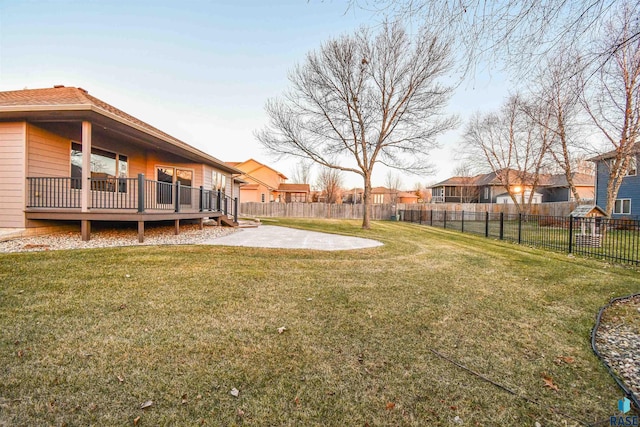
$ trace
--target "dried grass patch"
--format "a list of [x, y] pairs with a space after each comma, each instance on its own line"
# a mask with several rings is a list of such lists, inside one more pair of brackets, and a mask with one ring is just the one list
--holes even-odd
[[[620, 393], [589, 348], [589, 334], [597, 310], [613, 296], [629, 294], [640, 282], [636, 272], [622, 268], [602, 269], [603, 264], [408, 224], [380, 222], [367, 232], [352, 221], [286, 221], [279, 223], [382, 240], [384, 247], [355, 251], [330, 252], [197, 246], [102, 249], [0, 255], [0, 370], [0, 425], [132, 425], [137, 416], [139, 425], [450, 425], [457, 415], [465, 424], [555, 425], [574, 422], [549, 408], [590, 423], [612, 415]], [[433, 355], [431, 348], [542, 404], [534, 405], [507, 393]], [[557, 390], [545, 386], [545, 378], [551, 378]], [[154, 404], [145, 410], [139, 407], [150, 399]]]

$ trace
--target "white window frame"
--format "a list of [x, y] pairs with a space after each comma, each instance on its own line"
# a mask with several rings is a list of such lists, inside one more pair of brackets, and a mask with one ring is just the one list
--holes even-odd
[[[614, 214], [623, 215], [630, 215], [631, 213], [631, 199], [629, 198], [625, 198], [623, 199], [616, 199], [614, 203], [614, 208], [613, 212]], [[628, 211], [625, 211], [625, 202], [628, 202]]]

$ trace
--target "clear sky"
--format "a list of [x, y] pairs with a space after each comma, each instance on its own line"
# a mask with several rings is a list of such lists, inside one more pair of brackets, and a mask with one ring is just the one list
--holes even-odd
[[[290, 176], [294, 160], [273, 160], [253, 136], [253, 131], [262, 128], [268, 122], [263, 106], [269, 97], [279, 96], [288, 86], [287, 73], [311, 50], [318, 48], [323, 41], [366, 24], [375, 24], [380, 19], [363, 10], [347, 10], [346, 1], [294, 0], [248, 1], [78, 0], [0, 0], [0, 90], [51, 87], [58, 84], [85, 88], [92, 95], [224, 161], [242, 161], [252, 157]], [[449, 110], [464, 118], [477, 109], [497, 109], [507, 92], [499, 73], [491, 77], [477, 75], [472, 83], [463, 84], [452, 99]], [[460, 133], [450, 132], [439, 139], [442, 148], [433, 152], [433, 160], [439, 170], [435, 176], [402, 176], [405, 189], [412, 189], [415, 182], [434, 182], [450, 176], [456, 163], [455, 147]], [[384, 185], [386, 170], [380, 168], [373, 180], [373, 185]], [[347, 186], [362, 186], [360, 177], [345, 176]]]

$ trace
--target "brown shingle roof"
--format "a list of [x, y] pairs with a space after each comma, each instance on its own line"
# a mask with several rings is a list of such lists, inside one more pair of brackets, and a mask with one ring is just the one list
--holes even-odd
[[478, 185], [477, 181], [486, 175], [478, 175], [473, 177], [464, 177], [456, 176], [440, 182], [431, 186], [429, 188], [444, 186], [473, 186]]
[[310, 193], [310, 185], [308, 184], [289, 184], [281, 183], [283, 184], [279, 184], [278, 191], [283, 192], [299, 192]]
[[[191, 146], [186, 143], [115, 107], [91, 95], [85, 90], [81, 88], [60, 86], [54, 86], [53, 88], [33, 89], [0, 92], [0, 111], [6, 111], [25, 112], [54, 110], [58, 109], [68, 111], [93, 111], [107, 117], [115, 119], [131, 127], [136, 128], [154, 137], [159, 138], [173, 145], [197, 154], [220, 165], [230, 167], [220, 160]], [[234, 170], [234, 174], [241, 171]]]
[[405, 192], [400, 192], [399, 194], [398, 192], [398, 197], [403, 198], [413, 198], [417, 199], [419, 198], [415, 193]]
[[137, 118], [91, 95], [85, 90], [81, 88], [60, 86], [55, 86], [54, 88], [34, 89], [0, 92], [0, 106], [13, 107], [41, 107], [45, 106], [58, 107], [66, 107], [79, 106], [92, 107], [109, 113], [132, 124], [134, 124], [150, 132], [160, 135], [168, 140], [184, 144], [183, 142]]
[[[606, 159], [615, 157], [616, 155], [616, 150], [613, 150], [606, 152], [597, 156], [587, 159], [588, 161], [595, 162]], [[630, 152], [632, 154], [636, 154], [640, 153], [640, 143], [635, 143], [633, 147], [631, 147]]]
[[[568, 182], [566, 176], [563, 174], [557, 174], [555, 175], [541, 175], [539, 178], [539, 186], [544, 187], [568, 187]], [[594, 186], [595, 177], [592, 175], [580, 173], [574, 173], [572, 177], [575, 186]]]
[[[519, 175], [524, 175], [525, 179], [525, 183], [533, 181], [533, 175], [529, 174], [521, 174], [514, 170], [503, 169], [499, 171], [479, 175], [472, 177], [453, 177], [433, 185], [430, 188], [445, 186], [483, 186], [492, 185], [501, 186], [502, 183], [498, 176], [498, 173], [509, 173], [509, 181], [513, 184], [521, 184]], [[538, 187], [564, 187], [568, 186], [566, 178], [563, 173], [554, 175], [548, 174], [541, 174], [538, 179]], [[574, 186], [594, 186], [594, 176], [580, 173], [573, 173]]]

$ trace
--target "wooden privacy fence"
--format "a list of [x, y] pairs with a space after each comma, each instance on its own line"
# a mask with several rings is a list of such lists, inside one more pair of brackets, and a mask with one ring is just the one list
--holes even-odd
[[[362, 219], [364, 206], [360, 204], [293, 203], [286, 203], [272, 202], [268, 203], [252, 202], [245, 202], [240, 204], [240, 215], [255, 217], [281, 217], [314, 218]], [[447, 211], [451, 212], [462, 211], [470, 213], [482, 213], [487, 212], [494, 213], [517, 214], [516, 206], [509, 204], [489, 204], [469, 203], [465, 204], [453, 203], [435, 203], [430, 204], [376, 204], [372, 205], [371, 220], [388, 220], [398, 218], [398, 212], [406, 210], [439, 211]], [[557, 202], [532, 205], [530, 214], [539, 215], [564, 216], [569, 215], [578, 205], [574, 202]]]
[[[360, 204], [337, 204], [315, 203], [286, 203], [272, 202], [268, 203], [252, 202], [245, 202], [240, 204], [240, 213], [242, 216], [261, 217], [284, 217], [309, 218], [361, 219], [363, 217], [364, 205]], [[395, 205], [387, 204], [377, 204], [372, 206], [371, 215], [371, 220], [389, 220], [392, 216], [396, 215]]]

